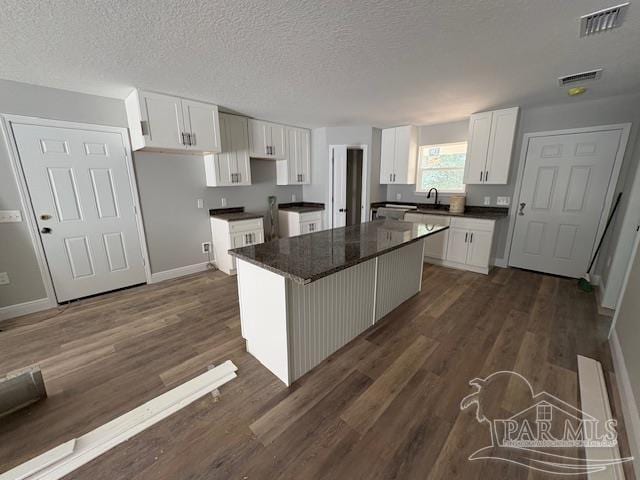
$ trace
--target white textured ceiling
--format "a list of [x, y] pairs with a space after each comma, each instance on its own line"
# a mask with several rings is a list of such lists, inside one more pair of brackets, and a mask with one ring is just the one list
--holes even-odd
[[[460, 119], [472, 112], [492, 107], [576, 101], [640, 90], [640, 1], [630, 6], [625, 24], [619, 29], [588, 38], [578, 38], [578, 16], [614, 4], [618, 0], [390, 0], [383, 1], [241, 0], [216, 1], [194, 0], [144, 0], [120, 1], [54, 0], [3, 0], [0, 9], [0, 78], [120, 98], [136, 87], [211, 101], [224, 108], [261, 118], [309, 126], [360, 124], [383, 126], [411, 123], [430, 124]], [[558, 76], [596, 67], [604, 67], [604, 76], [579, 99], [570, 99], [555, 81]]]

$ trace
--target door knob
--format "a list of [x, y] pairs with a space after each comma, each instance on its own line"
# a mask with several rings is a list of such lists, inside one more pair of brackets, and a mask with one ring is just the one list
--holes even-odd
[[53, 217], [49, 214], [41, 214], [40, 217], [41, 220], [49, 220]]
[[520, 203], [519, 213], [518, 214], [522, 216], [524, 215], [524, 209], [526, 205], [526, 203], [522, 202], [524, 203]]
[[50, 234], [52, 231], [52, 229], [48, 227], [44, 227], [41, 229], [41, 233], [44, 234]]

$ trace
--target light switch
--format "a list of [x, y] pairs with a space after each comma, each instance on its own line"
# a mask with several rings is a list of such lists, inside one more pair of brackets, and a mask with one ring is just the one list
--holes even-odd
[[0, 285], [5, 285], [10, 283], [10, 280], [7, 272], [0, 272]]
[[197, 207], [198, 209], [202, 209], [204, 207], [204, 203], [203, 199], [197, 199]]
[[489, 196], [485, 196], [484, 199], [484, 205], [487, 206], [491, 204], [491, 197]]
[[498, 196], [497, 199], [497, 205], [502, 206], [508, 206], [510, 203], [510, 197], [506, 196]]
[[22, 222], [21, 211], [19, 210], [0, 210], [0, 223], [17, 223]]

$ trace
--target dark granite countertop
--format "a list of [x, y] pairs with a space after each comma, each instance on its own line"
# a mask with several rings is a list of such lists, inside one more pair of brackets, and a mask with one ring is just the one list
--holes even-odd
[[319, 211], [324, 211], [325, 207], [324, 203], [306, 202], [294, 202], [290, 203], [282, 203], [277, 206], [279, 210], [289, 211], [297, 213], [305, 213]]
[[235, 221], [254, 219], [263, 218], [264, 214], [245, 212], [243, 207], [229, 207], [227, 208], [210, 209], [209, 212], [211, 217], [219, 218], [230, 222]]
[[416, 213], [447, 216], [464, 217], [480, 219], [497, 220], [508, 216], [509, 209], [505, 207], [466, 206], [464, 213], [453, 213], [448, 210], [448, 205], [439, 204], [436, 209], [433, 204], [423, 203], [386, 201], [384, 202], [376, 202], [371, 204], [371, 208], [378, 208], [388, 206], [416, 206], [417, 210], [409, 210], [410, 213]]
[[231, 255], [303, 284], [309, 283], [336, 272], [342, 270], [401, 247], [448, 228], [440, 225], [429, 225], [385, 219], [361, 224], [276, 240], [258, 245], [229, 250]]

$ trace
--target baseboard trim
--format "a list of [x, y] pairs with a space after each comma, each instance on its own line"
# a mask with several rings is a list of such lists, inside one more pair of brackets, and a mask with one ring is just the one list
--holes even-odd
[[57, 303], [46, 298], [3, 307], [0, 307], [0, 321], [6, 320], [25, 315], [56, 307]]
[[640, 472], [640, 419], [638, 407], [632, 388], [628, 372], [616, 331], [614, 330], [609, 340], [610, 349], [612, 355], [617, 385], [621, 401], [625, 425], [631, 453], [634, 458], [634, 468], [636, 472]]
[[426, 263], [462, 270], [469, 271], [486, 275], [490, 272], [490, 268], [477, 267], [465, 264], [462, 264], [441, 259], [437, 259], [432, 257], [424, 257], [423, 261]]
[[208, 269], [208, 262], [200, 263], [177, 268], [154, 273], [152, 273], [150, 283], [155, 283], [180, 277], [204, 271]]

